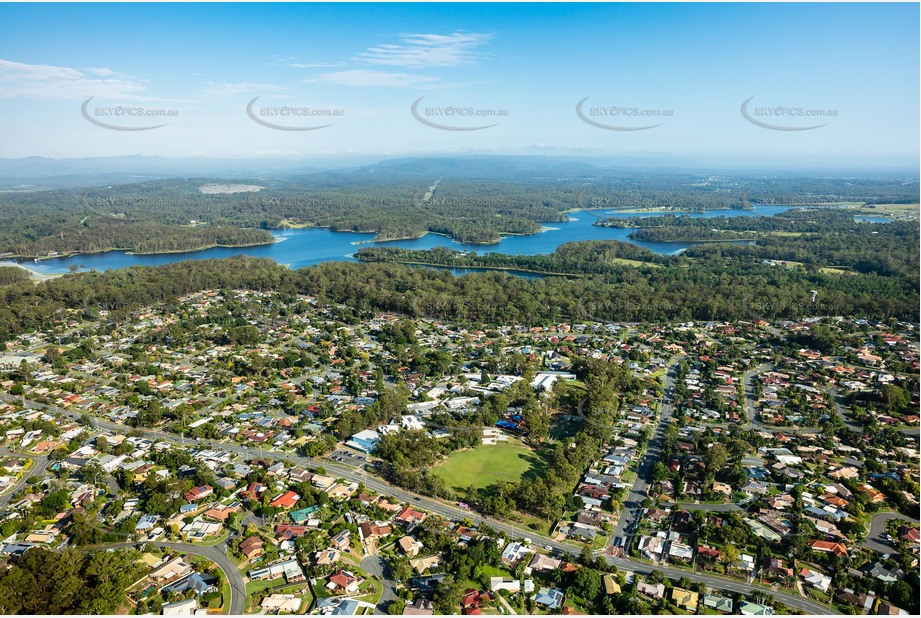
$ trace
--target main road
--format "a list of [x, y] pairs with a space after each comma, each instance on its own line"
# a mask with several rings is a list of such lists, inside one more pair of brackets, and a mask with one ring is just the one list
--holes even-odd
[[[583, 547], [554, 540], [533, 530], [525, 529], [460, 508], [453, 504], [419, 495], [392, 485], [361, 470], [299, 455], [253, 448], [230, 443], [213, 443], [199, 440], [200, 444], [250, 457], [269, 458], [290, 462], [294, 465], [313, 468], [322, 467], [349, 481], [362, 483], [370, 490], [412, 504], [416, 507], [447, 518], [458, 520], [468, 519], [476, 525], [486, 525], [513, 538], [531, 538], [558, 552], [579, 555]], [[642, 562], [605, 556], [608, 563], [619, 568], [645, 574], [657, 569], [670, 577], [683, 577], [715, 587], [748, 594], [755, 590], [769, 594], [791, 607], [816, 614], [832, 614], [831, 608], [806, 599], [760, 586], [665, 566], [655, 568]], [[640, 467], [628, 501], [643, 501], [648, 483], [640, 478], [646, 476], [657, 457], [661, 455], [661, 444], [665, 428], [673, 414], [672, 397], [677, 363], [672, 363], [666, 373], [665, 390], [658, 423]], [[188, 446], [188, 441], [162, 430], [135, 428], [106, 420], [94, 418], [95, 427], [121, 432], [133, 431], [150, 438]], [[54, 406], [0, 393], [0, 399], [20, 402], [28, 408], [49, 410], [71, 418], [79, 418], [79, 414]], [[221, 554], [217, 548], [186, 544], [168, 544], [210, 553]], [[245, 607], [245, 586], [242, 600], [234, 600], [232, 608], [240, 608], [240, 614]], [[235, 572], [242, 584], [242, 579], [235, 567], [230, 572]], [[201, 553], [211, 559], [210, 555]]]

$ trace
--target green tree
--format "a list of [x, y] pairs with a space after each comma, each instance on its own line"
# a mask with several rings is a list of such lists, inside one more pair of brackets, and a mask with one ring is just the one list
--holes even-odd
[[727, 462], [728, 458], [728, 454], [727, 450], [722, 444], [716, 443], [711, 446], [706, 452], [705, 459], [707, 465], [707, 469], [714, 472], [717, 472], [723, 468]]

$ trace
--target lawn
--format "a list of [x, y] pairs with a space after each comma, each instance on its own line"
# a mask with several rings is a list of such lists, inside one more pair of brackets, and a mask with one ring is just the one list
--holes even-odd
[[478, 488], [483, 488], [500, 481], [517, 482], [529, 471], [537, 472], [545, 465], [538, 455], [518, 441], [511, 439], [507, 442], [501, 442], [495, 445], [484, 445], [454, 453], [447, 460], [436, 467], [433, 471], [443, 479], [448, 486], [460, 491], [472, 485]]
[[279, 586], [284, 585], [286, 580], [283, 576], [272, 580], [264, 580], [252, 581], [246, 584], [246, 593], [248, 598], [262, 591]]
[[647, 266], [655, 268], [659, 268], [663, 265], [657, 263], [638, 260], [629, 259], [625, 258], [611, 258], [610, 261], [611, 263], [628, 265], [629, 266], [640, 267]]

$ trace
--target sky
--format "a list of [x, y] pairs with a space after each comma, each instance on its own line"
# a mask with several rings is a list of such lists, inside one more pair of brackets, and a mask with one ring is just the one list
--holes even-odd
[[361, 155], [387, 157], [435, 154], [529, 154], [727, 161], [849, 161], [870, 166], [917, 165], [919, 154], [919, 4], [413, 4], [130, 4], [1, 4], [0, 18], [0, 157], [81, 157], [139, 155], [181, 157], [334, 159]]

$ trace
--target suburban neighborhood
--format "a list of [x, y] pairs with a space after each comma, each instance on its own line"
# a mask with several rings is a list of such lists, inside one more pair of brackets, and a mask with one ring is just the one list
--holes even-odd
[[115, 324], [103, 310], [92, 317], [75, 311], [54, 328], [5, 341], [0, 357], [0, 562], [8, 570], [30, 556], [100, 551], [121, 557], [132, 580], [117, 600], [118, 613], [177, 615], [231, 613], [342, 615], [513, 614], [918, 614], [919, 560], [918, 330], [915, 324], [825, 318], [791, 322], [524, 325], [483, 329], [385, 314], [355, 317], [308, 297], [284, 298], [277, 293], [211, 290], [137, 312]]

